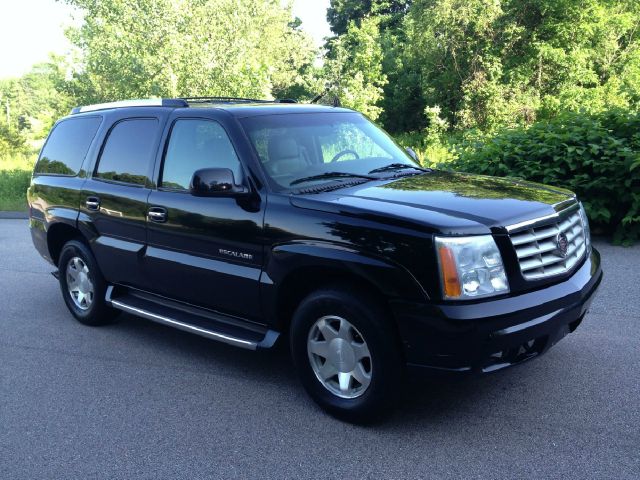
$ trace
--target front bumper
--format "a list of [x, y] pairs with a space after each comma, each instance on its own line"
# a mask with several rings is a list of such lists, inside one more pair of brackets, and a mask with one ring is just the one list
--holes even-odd
[[423, 372], [470, 372], [485, 373], [516, 364], [542, 354], [567, 334], [575, 330], [586, 313], [603, 276], [600, 264], [600, 254], [593, 248], [591, 253], [580, 268], [569, 278], [551, 286], [516, 296], [467, 304], [420, 304], [402, 301], [392, 301], [391, 306], [398, 324], [408, 367], [412, 370]]

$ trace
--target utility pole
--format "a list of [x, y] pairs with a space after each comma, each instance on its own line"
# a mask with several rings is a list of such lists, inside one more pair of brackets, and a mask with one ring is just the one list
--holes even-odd
[[9, 127], [11, 118], [10, 115], [10, 107], [9, 100], [7, 97], [6, 102], [6, 118], [7, 124]]

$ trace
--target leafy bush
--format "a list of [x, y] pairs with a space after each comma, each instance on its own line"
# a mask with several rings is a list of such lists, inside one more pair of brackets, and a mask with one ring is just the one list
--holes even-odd
[[504, 130], [492, 138], [472, 141], [468, 140], [457, 146], [457, 158], [445, 166], [457, 170], [490, 175], [515, 177], [568, 188], [576, 192], [583, 202], [594, 227], [608, 233], [614, 233], [614, 242], [628, 244], [640, 238], [640, 114], [615, 110], [598, 114], [566, 113], [552, 120], [538, 122], [529, 127]]
[[16, 153], [9, 156], [0, 156], [0, 210], [25, 210], [27, 205], [26, 200], [26, 193], [30, 180], [36, 154], [20, 154]]
[[444, 135], [438, 138], [431, 138], [428, 133], [418, 132], [411, 132], [407, 133], [400, 133], [393, 136], [396, 142], [403, 147], [410, 147], [417, 153], [423, 166], [428, 167], [433, 167], [444, 164], [454, 159], [453, 145], [455, 144], [454, 140]]
[[21, 170], [11, 170], [9, 171], [0, 171], [0, 210], [25, 210], [27, 205], [26, 200], [26, 191], [29, 185], [31, 175], [31, 171]]

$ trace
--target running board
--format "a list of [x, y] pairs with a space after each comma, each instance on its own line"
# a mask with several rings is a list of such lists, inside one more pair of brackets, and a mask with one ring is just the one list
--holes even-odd
[[129, 289], [123, 289], [119, 291], [121, 287], [108, 286], [105, 301], [113, 307], [130, 314], [181, 330], [214, 340], [242, 348], [253, 350], [272, 347], [279, 336], [279, 333], [262, 326], [207, 310], [180, 303], [150, 294]]

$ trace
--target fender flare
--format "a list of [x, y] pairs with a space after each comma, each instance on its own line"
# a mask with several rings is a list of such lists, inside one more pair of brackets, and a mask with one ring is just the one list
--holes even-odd
[[56, 237], [61, 229], [72, 235], [76, 233], [80, 235], [77, 225], [77, 221], [78, 211], [71, 208], [59, 207], [53, 207], [43, 211], [33, 210], [29, 220], [31, 234], [35, 246], [37, 250], [41, 255], [46, 260], [55, 265], [57, 260], [55, 250], [62, 246], [56, 242]]
[[429, 301], [429, 296], [414, 276], [403, 266], [389, 259], [356, 250], [348, 246], [320, 241], [295, 241], [273, 246], [266, 256], [265, 266], [260, 277], [261, 296], [265, 317], [279, 324], [278, 313], [279, 299], [288, 292], [281, 290], [287, 286], [287, 279], [299, 272], [311, 269], [319, 269], [354, 278], [355, 277], [374, 288], [386, 298], [400, 298], [422, 302]]

